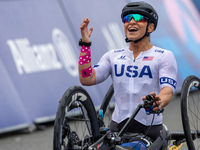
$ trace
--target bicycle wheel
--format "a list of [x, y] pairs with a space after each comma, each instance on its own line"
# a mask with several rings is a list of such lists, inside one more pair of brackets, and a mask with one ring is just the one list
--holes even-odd
[[186, 78], [182, 86], [181, 95], [181, 110], [183, 129], [185, 134], [187, 145], [189, 150], [199, 150], [200, 148], [200, 139], [199, 141], [200, 133], [200, 110], [199, 112], [200, 104], [200, 79], [195, 76], [190, 76]]
[[110, 103], [112, 99], [114, 92], [113, 83], [109, 88], [106, 94], [100, 107], [100, 108], [103, 112], [104, 119], [103, 120], [105, 127], [109, 127], [110, 121], [111, 123], [112, 114], [114, 107], [114, 102]]
[[100, 135], [99, 133], [99, 129], [97, 117], [94, 106], [89, 95], [86, 90], [79, 86], [74, 86], [70, 88], [64, 93], [64, 94], [61, 100], [58, 108], [54, 125], [54, 139], [53, 144], [54, 150], [78, 149], [83, 149], [87, 148], [87, 147], [98, 139]]

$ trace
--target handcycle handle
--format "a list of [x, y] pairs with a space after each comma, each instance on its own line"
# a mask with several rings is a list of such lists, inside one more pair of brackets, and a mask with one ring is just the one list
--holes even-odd
[[[146, 100], [144, 100], [143, 108], [145, 109], [147, 115], [154, 114], [159, 114], [164, 112], [164, 109], [160, 109], [160, 110], [155, 112], [155, 111], [152, 110], [156, 107], [158, 107], [158, 103], [157, 105], [156, 101], [152, 95], [147, 95], [146, 98]], [[156, 105], [154, 108], [153, 104], [155, 101]]]
[[157, 106], [158, 108], [158, 106], [155, 100], [152, 95], [147, 95], [146, 98], [148, 99], [144, 100], [144, 103], [143, 104], [139, 104], [137, 108], [135, 110], [132, 115], [121, 130], [119, 131], [118, 136], [122, 136], [128, 128], [130, 125], [131, 120], [132, 122], [132, 118], [133, 120], [141, 108], [144, 108], [147, 114], [147, 115], [154, 114], [152, 113], [157, 114], [161, 113], [165, 110], [163, 109], [162, 109], [156, 112], [154, 111], [153, 110], [154, 106], [153, 108], [153, 103], [155, 102]]

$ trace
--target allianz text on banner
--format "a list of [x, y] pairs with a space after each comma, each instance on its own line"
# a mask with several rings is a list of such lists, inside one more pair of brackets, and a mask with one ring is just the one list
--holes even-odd
[[65, 68], [71, 76], [75, 77], [78, 76], [77, 58], [69, 41], [63, 32], [59, 29], [55, 28], [54, 30], [53, 28], [52, 35], [53, 43], [34, 45], [31, 46], [30, 41], [26, 38], [21, 38], [12, 40], [12, 39], [7, 40], [7, 43], [11, 51], [17, 70], [19, 74], [23, 74], [25, 73], [27, 74], [39, 72], [54, 70]]

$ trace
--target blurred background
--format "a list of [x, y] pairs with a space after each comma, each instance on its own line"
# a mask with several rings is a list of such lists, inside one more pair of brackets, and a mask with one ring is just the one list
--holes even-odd
[[[123, 24], [120, 17], [122, 8], [129, 2], [135, 0], [103, 0], [99, 1], [83, 0], [0, 0], [0, 103], [0, 146], [0, 150], [9, 149], [5, 143], [10, 144], [9, 138], [13, 138], [10, 133], [23, 130], [38, 132], [36, 131], [43, 128], [50, 122], [54, 121], [58, 105], [58, 102], [66, 90], [73, 85], [80, 85], [78, 75], [78, 60], [80, 49], [78, 42], [80, 38], [80, 26], [84, 18], [87, 17], [91, 20], [89, 26], [94, 28], [91, 38], [92, 44], [92, 65], [95, 65], [103, 54], [112, 49], [126, 47], [124, 31], [123, 30]], [[178, 78], [178, 83], [175, 96], [174, 101], [179, 100], [178, 94], [180, 94], [182, 84], [185, 78], [190, 75], [200, 76], [200, 0], [144, 0], [152, 5], [156, 10], [159, 16], [159, 22], [156, 31], [151, 34], [151, 42], [152, 44], [172, 51], [177, 61], [179, 71]], [[91, 96], [96, 107], [100, 105], [106, 92], [111, 84], [110, 77], [106, 82], [90, 87], [84, 87]], [[52, 128], [48, 128], [38, 135], [31, 134], [33, 141], [47, 132], [53, 135]], [[17, 139], [14, 136], [14, 141], [22, 141], [21, 138]], [[165, 121], [171, 125], [171, 121], [168, 121], [168, 116]], [[175, 110], [178, 118], [181, 114]], [[49, 146], [52, 150], [52, 144], [51, 142]], [[40, 145], [45, 146], [45, 141]], [[23, 145], [18, 146], [22, 149]], [[179, 105], [175, 107], [179, 109]]]

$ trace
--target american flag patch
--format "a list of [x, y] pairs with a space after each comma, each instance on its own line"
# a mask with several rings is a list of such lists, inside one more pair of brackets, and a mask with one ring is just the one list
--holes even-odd
[[144, 61], [152, 61], [154, 57], [155, 56], [146, 56], [141, 60]]

